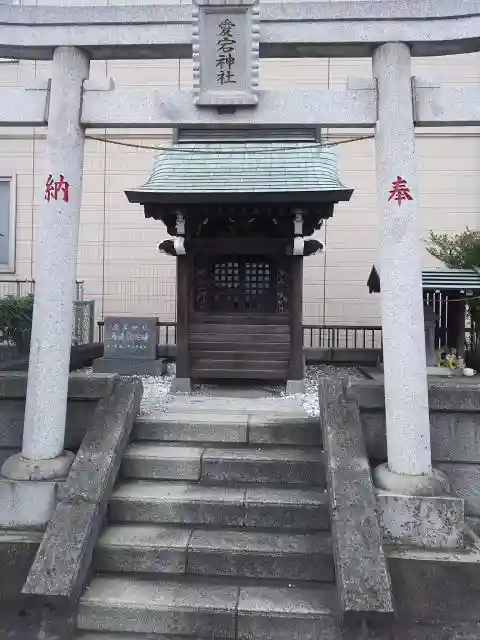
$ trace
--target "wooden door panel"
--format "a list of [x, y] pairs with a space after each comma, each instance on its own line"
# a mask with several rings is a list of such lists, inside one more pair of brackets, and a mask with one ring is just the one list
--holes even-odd
[[188, 338], [192, 378], [230, 378], [286, 380], [290, 359], [290, 327], [288, 307], [289, 280], [284, 258], [272, 256], [233, 255], [207, 256], [195, 256], [194, 277], [194, 305], [190, 318]]

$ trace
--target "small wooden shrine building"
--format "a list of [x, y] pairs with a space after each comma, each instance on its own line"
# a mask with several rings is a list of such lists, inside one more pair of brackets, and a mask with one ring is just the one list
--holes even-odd
[[184, 380], [183, 388], [188, 389], [190, 379], [256, 379], [289, 381], [291, 390], [304, 376], [302, 321], [303, 258], [322, 249], [320, 241], [309, 239], [333, 213], [335, 203], [349, 200], [353, 192], [338, 181], [335, 152], [320, 146], [315, 130], [257, 130], [244, 128], [232, 130], [178, 130], [172, 148], [163, 148], [157, 153], [151, 177], [143, 187], [125, 192], [130, 202], [143, 204], [145, 216], [163, 221], [172, 239], [161, 242], [158, 249], [177, 258], [177, 380]]

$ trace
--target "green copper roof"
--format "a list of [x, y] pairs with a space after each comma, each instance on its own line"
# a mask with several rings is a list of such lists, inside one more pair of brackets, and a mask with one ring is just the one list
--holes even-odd
[[337, 172], [336, 156], [334, 152], [313, 142], [288, 141], [234, 142], [201, 142], [174, 144], [171, 148], [159, 150], [156, 155], [152, 174], [146, 184], [127, 193], [130, 201], [143, 202], [142, 196], [149, 194], [167, 195], [180, 194], [274, 194], [308, 193], [312, 197], [323, 192], [330, 202], [350, 199], [352, 192], [340, 182]]

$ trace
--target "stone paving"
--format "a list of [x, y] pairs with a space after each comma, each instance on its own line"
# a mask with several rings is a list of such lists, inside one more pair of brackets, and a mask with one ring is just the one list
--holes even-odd
[[[318, 385], [319, 379], [333, 375], [348, 376], [353, 379], [362, 379], [366, 376], [356, 367], [337, 366], [325, 364], [307, 365], [305, 373], [305, 393], [292, 396], [299, 400], [307, 415], [318, 416]], [[141, 410], [144, 415], [163, 409], [173, 398], [169, 392], [170, 386], [175, 375], [175, 363], [169, 363], [167, 375], [160, 377], [143, 377], [144, 393]], [[282, 387], [278, 385], [262, 385], [253, 389], [247, 385], [233, 387], [229, 385], [222, 385], [196, 384], [191, 395], [202, 395], [206, 397], [228, 397], [231, 393], [238, 394], [243, 391], [249, 393], [251, 397], [287, 397]]]

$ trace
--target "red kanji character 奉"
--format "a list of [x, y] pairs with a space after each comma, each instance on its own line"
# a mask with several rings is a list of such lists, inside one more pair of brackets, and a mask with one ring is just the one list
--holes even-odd
[[395, 200], [398, 202], [398, 206], [401, 206], [402, 201], [412, 201], [413, 197], [407, 184], [407, 181], [400, 176], [397, 176], [396, 180], [392, 182], [392, 187], [389, 192], [388, 202]]

